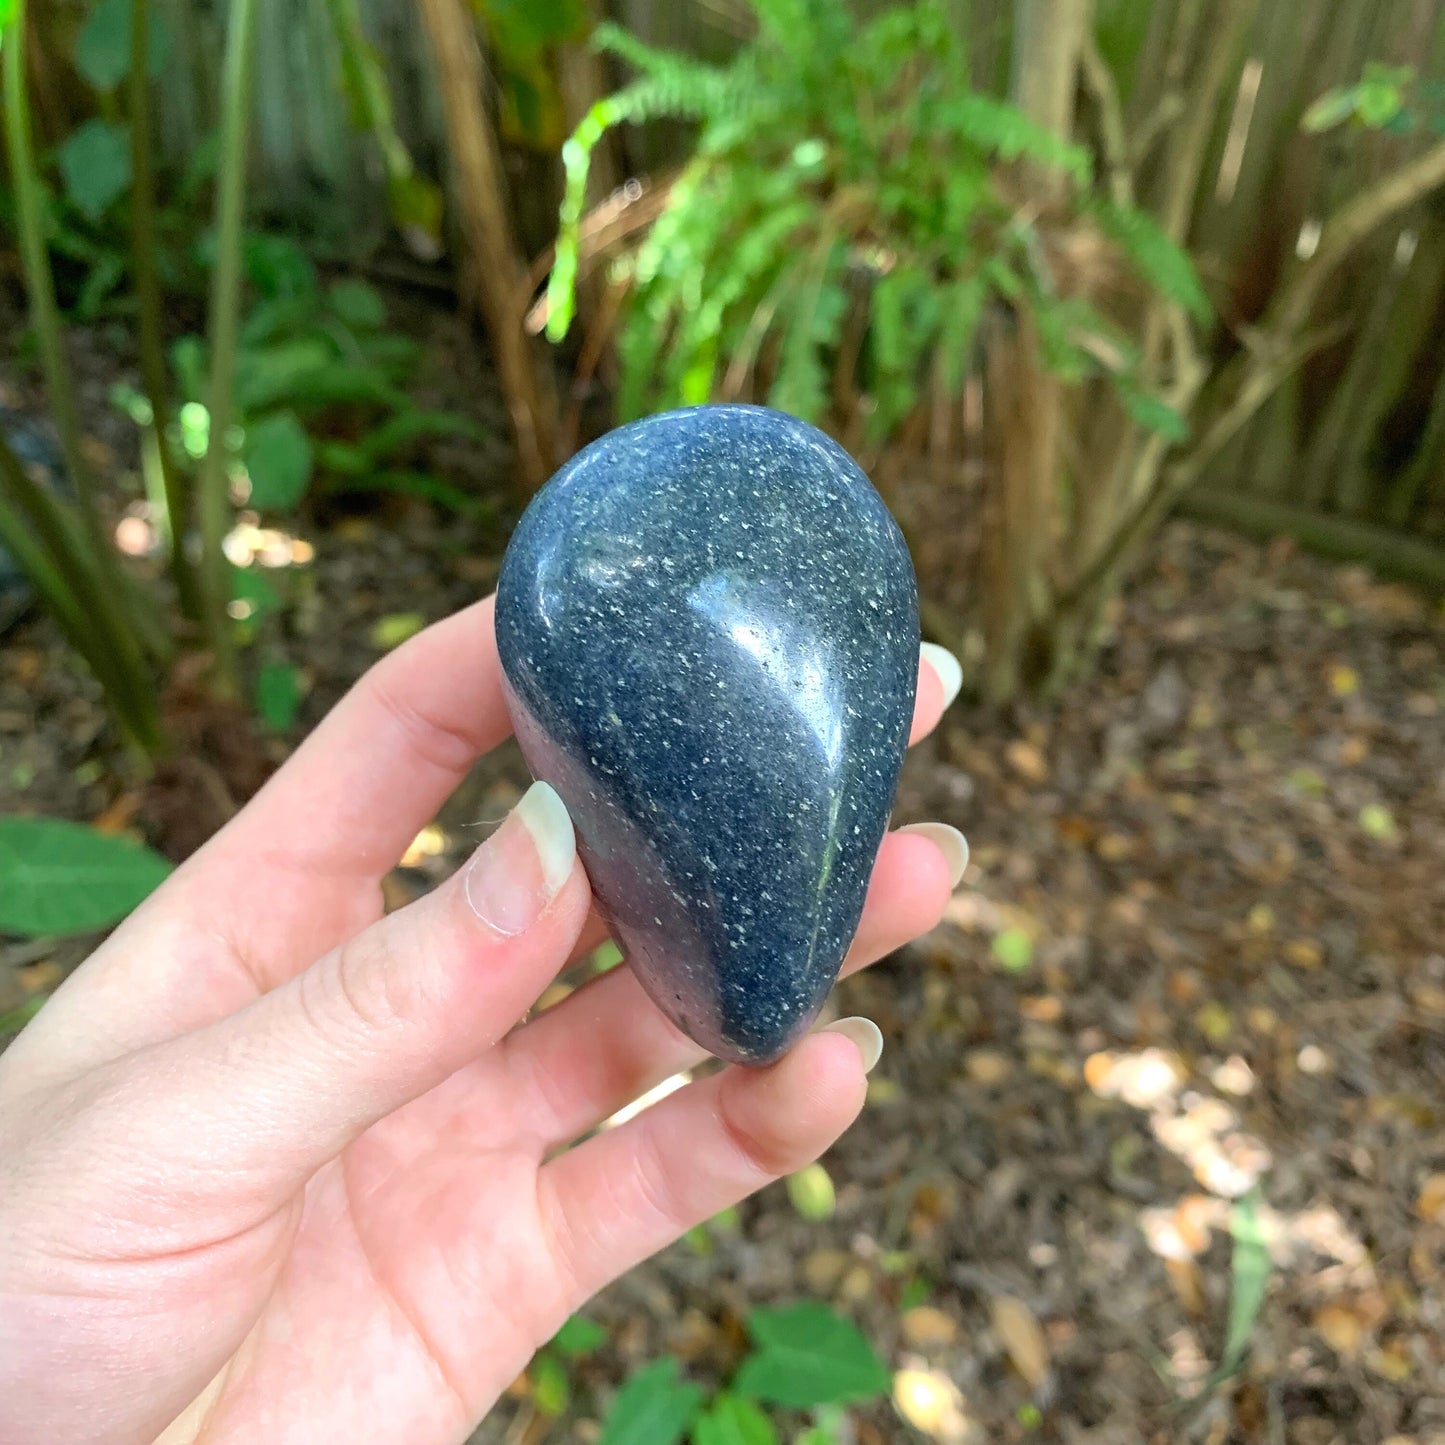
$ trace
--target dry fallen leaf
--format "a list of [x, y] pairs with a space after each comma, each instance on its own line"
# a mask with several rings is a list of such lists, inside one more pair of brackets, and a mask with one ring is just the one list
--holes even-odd
[[1445, 1173], [1436, 1173], [1427, 1178], [1422, 1187], [1416, 1200], [1415, 1211], [1418, 1217], [1428, 1223], [1445, 1224]]
[[1010, 767], [1027, 782], [1038, 786], [1048, 780], [1049, 766], [1041, 751], [1031, 743], [1018, 739], [1008, 744], [1005, 755]]
[[908, 1344], [917, 1348], [947, 1345], [953, 1342], [958, 1332], [958, 1325], [947, 1313], [933, 1306], [921, 1305], [908, 1310], [901, 1316], [900, 1326], [903, 1337]]
[[1049, 1367], [1048, 1347], [1043, 1331], [1030, 1308], [1016, 1297], [1001, 1295], [990, 1298], [990, 1310], [993, 1327], [1015, 1368], [1032, 1387], [1039, 1389], [1047, 1378]]
[[825, 1293], [832, 1289], [848, 1267], [852, 1257], [845, 1251], [837, 1249], [819, 1249], [807, 1255], [802, 1264], [804, 1277], [810, 1287], [816, 1292]]
[[1285, 944], [1284, 953], [1286, 960], [1292, 965], [1299, 968], [1310, 969], [1318, 968], [1323, 963], [1323, 953], [1320, 945], [1312, 940], [1304, 939], [1294, 939]]
[[1206, 1306], [1199, 1269], [1192, 1259], [1171, 1259], [1165, 1259], [1166, 1273], [1184, 1311], [1195, 1318], [1203, 1316]]

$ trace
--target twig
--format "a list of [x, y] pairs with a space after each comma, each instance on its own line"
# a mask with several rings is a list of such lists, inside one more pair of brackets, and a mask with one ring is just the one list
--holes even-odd
[[1099, 109], [1100, 140], [1112, 200], [1119, 205], [1131, 204], [1133, 199], [1133, 182], [1129, 150], [1118, 91], [1114, 77], [1090, 29], [1086, 36], [1081, 58], [1083, 75]]

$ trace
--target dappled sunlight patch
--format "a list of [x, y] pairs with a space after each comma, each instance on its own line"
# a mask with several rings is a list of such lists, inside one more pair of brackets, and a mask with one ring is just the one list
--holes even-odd
[[691, 1071], [682, 1071], [667, 1078], [616, 1112], [599, 1127], [604, 1130], [616, 1127], [639, 1115], [654, 1104], [683, 1088], [691, 1081]]
[[422, 828], [407, 848], [399, 861], [400, 867], [417, 868], [421, 867], [429, 860], [444, 854], [448, 843], [446, 832], [436, 823], [431, 823]]
[[903, 1366], [893, 1376], [892, 1395], [895, 1408], [908, 1424], [941, 1445], [966, 1445], [978, 1435], [964, 1397], [956, 1384], [943, 1373], [917, 1357], [905, 1356]]

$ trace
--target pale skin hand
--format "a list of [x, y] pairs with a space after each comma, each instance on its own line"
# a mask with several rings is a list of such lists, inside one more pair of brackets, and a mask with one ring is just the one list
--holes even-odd
[[[476, 759], [508, 735], [488, 600], [428, 630], [373, 668], [253, 802], [140, 909], [66, 983], [0, 1062], [0, 1440], [70, 1442], [404, 1440], [413, 1445], [461, 1441], [564, 1318], [607, 1282], [719, 1210], [819, 1155], [857, 1116], [865, 1089], [859, 1049], [841, 1033], [814, 1033], [771, 1069], [725, 1071], [687, 1086], [624, 1125], [566, 1147], [653, 1084], [700, 1059], [619, 968], [534, 1020], [514, 1027], [567, 960], [602, 937], [564, 817], [541, 800], [541, 834], [515, 812], [456, 878], [384, 919], [378, 883]], [[930, 838], [895, 832], [884, 841], [848, 967], [861, 967], [936, 924], [951, 889], [950, 864]], [[914, 739], [934, 727], [946, 700], [938, 672], [922, 664]]]

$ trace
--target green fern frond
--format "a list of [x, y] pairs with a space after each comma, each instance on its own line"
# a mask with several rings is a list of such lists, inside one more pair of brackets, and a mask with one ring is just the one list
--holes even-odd
[[1108, 236], [1116, 242], [1145, 282], [1169, 299], [1182, 306], [1201, 325], [1208, 324], [1213, 314], [1211, 304], [1195, 267], [1188, 254], [1169, 237], [1152, 218], [1136, 207], [1100, 201], [1093, 209], [1099, 223]]
[[1084, 147], [1071, 143], [1029, 118], [1015, 106], [978, 94], [967, 94], [938, 108], [939, 123], [967, 142], [1006, 161], [1022, 158], [1062, 170], [1081, 185], [1087, 184], [1091, 174], [1090, 155]]

